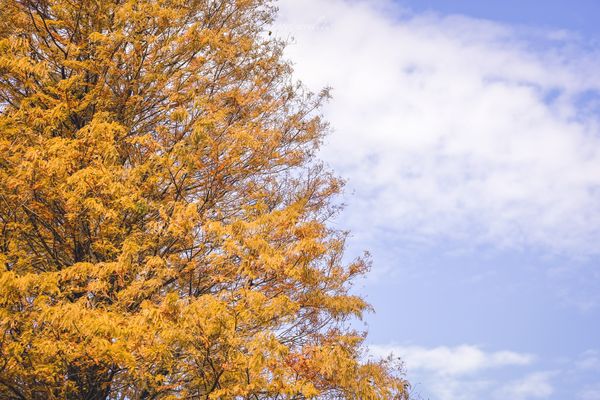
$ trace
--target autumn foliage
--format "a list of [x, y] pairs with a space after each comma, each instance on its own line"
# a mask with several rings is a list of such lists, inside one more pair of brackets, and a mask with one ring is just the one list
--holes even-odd
[[364, 260], [343, 264], [344, 233], [333, 230], [328, 222], [337, 210], [332, 200], [342, 184], [313, 158], [326, 127], [317, 113], [326, 93], [313, 96], [292, 80], [290, 66], [282, 58], [283, 44], [266, 33], [275, 11], [270, 3], [260, 0], [0, 0], [0, 399], [304, 399], [405, 399], [405, 384], [390, 361], [373, 362], [364, 357], [363, 335], [348, 328], [348, 319], [359, 316], [369, 307], [361, 298], [349, 294], [351, 281], [368, 268]]

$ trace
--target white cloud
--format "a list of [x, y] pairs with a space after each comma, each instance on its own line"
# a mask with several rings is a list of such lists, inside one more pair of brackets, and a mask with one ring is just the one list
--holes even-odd
[[517, 380], [506, 385], [504, 388], [500, 390], [498, 398], [516, 400], [521, 400], [546, 398], [554, 393], [554, 388], [551, 383], [552, 378], [557, 374], [554, 372], [538, 372], [527, 375], [525, 378]]
[[455, 347], [449, 347], [443, 346], [431, 348], [416, 346], [390, 346], [374, 345], [369, 347], [371, 353], [376, 356], [383, 357], [392, 354], [401, 358], [409, 371], [427, 371], [436, 374], [454, 376], [477, 373], [487, 369], [519, 365], [529, 365], [534, 359], [533, 355], [507, 351], [501, 351], [488, 353], [476, 346], [468, 345], [463, 345]]
[[422, 395], [437, 400], [479, 400], [483, 398], [522, 400], [540, 398], [544, 395], [552, 393], [552, 387], [547, 381], [551, 376], [540, 373], [528, 375], [521, 379], [514, 380], [504, 384], [497, 378], [493, 379], [488, 376], [490, 372], [505, 371], [509, 369], [513, 371], [518, 367], [527, 367], [532, 365], [535, 357], [529, 354], [507, 351], [487, 352], [477, 346], [467, 345], [452, 347], [443, 346], [430, 348], [419, 346], [371, 345], [368, 349], [372, 355], [379, 358], [386, 357], [391, 354], [403, 360], [410, 380], [418, 393], [425, 391]]
[[442, 239], [509, 247], [533, 247], [556, 253], [597, 254], [600, 228], [600, 140], [597, 119], [591, 111], [598, 103], [600, 86], [599, 54], [579, 51], [577, 39], [565, 32], [524, 31], [504, 25], [457, 16], [417, 15], [398, 9], [390, 1], [282, 0], [278, 34], [295, 36], [295, 43], [288, 48], [288, 56], [295, 62], [297, 76], [315, 91], [330, 84], [334, 89], [334, 99], [325, 111], [334, 129], [322, 154], [356, 191], [346, 215], [361, 232], [374, 235], [381, 230], [392, 231], [395, 237], [420, 241]]
[[[578, 369], [588, 371], [600, 371], [600, 352], [596, 350], [588, 350], [581, 354], [579, 358], [575, 364]], [[600, 395], [598, 399], [600, 400]]]

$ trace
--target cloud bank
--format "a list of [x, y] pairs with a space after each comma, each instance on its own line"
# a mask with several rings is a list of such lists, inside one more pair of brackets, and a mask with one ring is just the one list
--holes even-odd
[[548, 252], [578, 256], [598, 254], [600, 234], [600, 141], [597, 111], [600, 100], [600, 71], [597, 67], [600, 56], [569, 32], [527, 30], [459, 16], [417, 15], [401, 9], [389, 1], [282, 0], [276, 33], [285, 38], [295, 37], [287, 55], [295, 62], [296, 75], [314, 90], [332, 85], [334, 99], [324, 111], [333, 128], [321, 155], [345, 178], [356, 195], [349, 199], [348, 224], [374, 236], [380, 231], [393, 232], [395, 238], [418, 242], [447, 241], [475, 245], [490, 245], [500, 248], [533, 248]]

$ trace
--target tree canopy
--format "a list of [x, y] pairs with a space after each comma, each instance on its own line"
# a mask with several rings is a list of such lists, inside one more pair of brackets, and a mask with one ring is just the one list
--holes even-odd
[[313, 156], [327, 128], [318, 111], [327, 93], [311, 94], [293, 80], [289, 63], [282, 58], [284, 44], [266, 33], [277, 9], [265, 0], [0, 0], [0, 399], [52, 399], [379, 399], [406, 398], [406, 382], [399, 376], [393, 360], [369, 361], [364, 355], [364, 335], [350, 328], [349, 322], [369, 308], [363, 299], [350, 293], [351, 282], [366, 271], [369, 263], [363, 259], [343, 263], [345, 233], [335, 230], [328, 222], [337, 210], [333, 199], [343, 184]]

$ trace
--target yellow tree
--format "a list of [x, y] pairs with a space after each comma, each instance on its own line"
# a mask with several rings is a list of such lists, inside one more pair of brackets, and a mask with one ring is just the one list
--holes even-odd
[[5, 399], [335, 399], [380, 399], [405, 398], [406, 385], [392, 361], [367, 361], [362, 345], [364, 336], [348, 328], [349, 318], [359, 317], [369, 307], [361, 298], [348, 294], [352, 280], [366, 271], [365, 260], [343, 264], [344, 233], [331, 229], [326, 222], [337, 212], [332, 199], [342, 184], [313, 158], [326, 127], [319, 117], [319, 105], [327, 94], [311, 95], [292, 80], [290, 66], [282, 58], [283, 44], [265, 33], [276, 9], [266, 0], [0, 0], [0, 398]]

